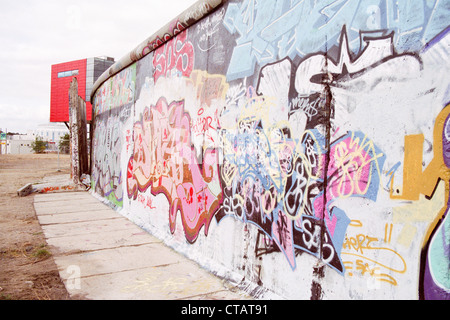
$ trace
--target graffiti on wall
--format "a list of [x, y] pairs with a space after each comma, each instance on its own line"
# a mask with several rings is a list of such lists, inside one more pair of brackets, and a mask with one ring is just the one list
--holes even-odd
[[328, 1], [292, 1], [289, 5], [284, 1], [264, 1], [247, 0], [237, 3], [230, 3], [223, 21], [230, 33], [237, 35], [236, 43], [227, 73], [227, 79], [232, 80], [253, 74], [256, 63], [266, 64], [285, 56], [293, 58], [297, 56], [302, 57], [312, 52], [325, 52], [335, 44], [340, 35], [342, 25], [347, 24], [351, 52], [359, 52], [363, 49], [359, 34], [364, 31], [382, 36], [387, 30], [395, 32], [395, 45], [399, 52], [419, 50], [423, 44], [428, 42], [442, 30], [447, 27], [447, 21], [441, 18], [450, 10], [444, 2], [436, 0], [432, 1], [416, 1], [376, 0], [370, 1], [350, 0]]
[[450, 159], [449, 149], [450, 143], [450, 105], [447, 105], [436, 120], [435, 135], [435, 156], [433, 165], [436, 169], [432, 174], [445, 182], [445, 201], [446, 205], [441, 210], [429, 230], [430, 240], [425, 246], [423, 252], [422, 268], [423, 272], [423, 281], [420, 288], [424, 298], [429, 299], [437, 299], [448, 296], [450, 285], [450, 224], [449, 205]]
[[142, 56], [144, 56], [159, 47], [167, 41], [168, 41], [174, 36], [175, 36], [181, 32], [186, 29], [186, 26], [178, 20], [174, 20], [176, 21], [172, 21], [171, 25], [169, 26], [169, 30], [160, 37], [158, 35], [147, 44], [142, 50]]
[[[327, 150], [324, 135], [318, 131], [324, 120], [322, 114], [325, 107], [325, 99], [318, 89], [307, 93], [295, 91], [300, 88], [299, 79], [289, 79], [290, 75], [294, 74], [292, 62], [287, 58], [262, 69], [257, 89], [249, 88], [247, 94], [247, 103], [243, 106], [235, 128], [222, 130], [222, 147], [224, 158], [221, 171], [224, 189], [223, 214], [232, 214], [246, 222], [250, 222], [258, 226], [265, 236], [267, 241], [273, 241], [276, 247], [285, 254], [292, 268], [295, 269], [295, 251], [302, 250], [320, 257], [328, 264], [342, 273], [345, 269], [340, 258], [340, 252], [349, 220], [344, 211], [333, 205], [334, 199], [355, 196], [366, 197], [374, 201], [376, 200], [381, 172], [385, 156], [367, 136], [360, 132], [349, 132], [335, 140]], [[273, 123], [273, 114], [279, 108], [276, 99], [290, 101], [286, 119]], [[308, 121], [303, 130], [292, 129], [298, 125], [295, 115], [301, 111]], [[305, 74], [299, 72], [303, 67], [301, 62], [295, 74]], [[304, 132], [299, 136], [293, 135], [296, 130]]]
[[131, 105], [120, 108], [116, 108], [105, 113], [98, 117], [93, 137], [93, 157], [92, 162], [93, 168], [92, 172], [91, 185], [96, 192], [110, 201], [115, 205], [121, 207], [123, 200], [123, 181], [121, 165], [121, 154], [123, 153], [124, 137], [124, 124], [131, 115]]
[[145, 109], [141, 120], [134, 124], [133, 133], [134, 149], [127, 168], [127, 189], [128, 197], [136, 199], [139, 192], [143, 192], [150, 187], [153, 195], [163, 193], [169, 201], [170, 205], [169, 219], [171, 231], [174, 232], [177, 213], [179, 210], [183, 223], [186, 239], [191, 242], [195, 241], [202, 227], [206, 236], [209, 225], [221, 201], [221, 190], [218, 179], [218, 158], [216, 150], [207, 150], [204, 155], [202, 163], [198, 163], [190, 137], [190, 119], [188, 114], [184, 112], [184, 101], [168, 103], [164, 98], [160, 98], [155, 106]]
[[[283, 256], [275, 262], [286, 264], [293, 274], [304, 272], [298, 264], [304, 253], [337, 273], [345, 281], [362, 283], [362, 279], [394, 288], [410, 285], [409, 277], [416, 277], [418, 296], [425, 299], [448, 297], [450, 289], [449, 260], [450, 229], [448, 216], [450, 123], [448, 116], [448, 96], [445, 81], [430, 82], [423, 76], [431, 61], [449, 58], [436, 48], [447, 45], [448, 26], [444, 18], [450, 10], [443, 1], [346, 0], [332, 1], [263, 1], [246, 0], [229, 2], [186, 30], [181, 23], [173, 25], [173, 38], [157, 46], [144, 58], [148, 68], [131, 66], [112, 78], [97, 90], [93, 158], [93, 190], [117, 204], [140, 202], [150, 217], [155, 214], [153, 198], [162, 194], [169, 204], [166, 214], [171, 234], [175, 233], [178, 220], [189, 245], [216, 237], [210, 227], [221, 228], [230, 220], [253, 229], [256, 235], [245, 240], [254, 251], [234, 253], [242, 259], [262, 259]], [[148, 95], [138, 98], [144, 87]], [[428, 108], [425, 118], [419, 113]], [[383, 101], [397, 95], [401, 98]]]
[[192, 44], [187, 39], [188, 32], [182, 32], [170, 41], [167, 42], [155, 50], [153, 57], [154, 77], [155, 83], [160, 76], [165, 76], [173, 72], [181, 73], [181, 76], [188, 77], [192, 71], [194, 63], [194, 49]]
[[102, 86], [98, 95], [96, 95], [94, 103], [94, 115], [98, 115], [110, 110], [133, 102], [134, 98], [136, 75], [136, 66], [135, 64], [123, 70], [115, 76], [111, 78]]
[[103, 85], [100, 91], [96, 96], [94, 102], [93, 112], [95, 116], [94, 129], [92, 140], [92, 158], [91, 162], [93, 167], [91, 174], [91, 186], [97, 193], [106, 198], [115, 206], [122, 207], [123, 199], [123, 183], [121, 161], [122, 154], [127, 151], [123, 149], [127, 140], [126, 129], [126, 122], [132, 117], [132, 104], [134, 97], [136, 74], [136, 65], [133, 65], [109, 80]]
[[404, 159], [405, 167], [402, 194], [395, 192], [391, 187], [391, 199], [418, 200], [421, 194], [431, 199], [434, 195], [439, 181], [443, 181], [445, 185], [445, 190], [443, 202], [444, 205], [436, 216], [431, 222], [425, 236], [421, 258], [421, 275], [420, 292], [422, 298], [432, 299], [448, 297], [448, 292], [450, 276], [450, 256], [449, 252], [450, 238], [449, 217], [448, 213], [449, 199], [450, 166], [449, 153], [450, 105], [447, 105], [436, 118], [434, 129], [433, 153], [434, 157], [427, 167], [422, 172], [422, 154], [424, 139], [422, 134], [410, 136], [405, 136], [405, 155]]

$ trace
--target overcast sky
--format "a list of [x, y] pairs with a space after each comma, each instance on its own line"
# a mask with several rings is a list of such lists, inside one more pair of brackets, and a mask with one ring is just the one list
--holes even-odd
[[110, 56], [118, 60], [127, 54], [155, 32], [198, 0], [79, 0], [75, 1], [59, 0], [22, 0], [18, 1], [0, 0], [0, 129], [22, 133], [36, 129], [37, 125], [49, 122], [51, 76], [51, 65], [64, 62], [98, 56]]

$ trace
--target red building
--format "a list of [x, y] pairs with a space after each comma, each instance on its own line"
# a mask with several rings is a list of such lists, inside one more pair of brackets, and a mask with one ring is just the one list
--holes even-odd
[[86, 111], [87, 121], [92, 121], [92, 106], [90, 102], [90, 95], [93, 85], [100, 75], [114, 63], [114, 59], [109, 57], [95, 57], [52, 65], [51, 72], [51, 88], [50, 111], [50, 122], [69, 122], [69, 89], [71, 81], [75, 77], [77, 78], [79, 95], [86, 101]]

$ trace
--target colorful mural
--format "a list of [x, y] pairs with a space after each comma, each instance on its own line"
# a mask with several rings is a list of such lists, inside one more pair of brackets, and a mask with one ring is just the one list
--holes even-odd
[[95, 92], [92, 162], [92, 191], [110, 201], [120, 212], [214, 271], [226, 269], [282, 297], [300, 299], [450, 299], [450, 224], [449, 220], [450, 140], [449, 26], [450, 4], [444, 1], [349, 0], [324, 1], [243, 0], [227, 1], [190, 25], [174, 20], [172, 36], [144, 48], [140, 59], [102, 83]]

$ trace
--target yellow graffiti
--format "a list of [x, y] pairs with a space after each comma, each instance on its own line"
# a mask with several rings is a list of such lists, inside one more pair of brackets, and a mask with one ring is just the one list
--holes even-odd
[[225, 100], [225, 97], [228, 90], [229, 86], [224, 75], [216, 74], [210, 74], [206, 71], [198, 70], [193, 70], [190, 76], [190, 79], [197, 90], [196, 95], [202, 106], [205, 105], [209, 107], [211, 106], [212, 100], [216, 99], [219, 100]]
[[[396, 240], [397, 243], [407, 247], [411, 245], [418, 234], [418, 224], [424, 223], [427, 224], [434, 219], [436, 215], [440, 212], [443, 207], [447, 207], [444, 201], [445, 197], [445, 181], [440, 181], [433, 194], [432, 199], [427, 199], [424, 195], [420, 195], [420, 200], [393, 207], [392, 223], [396, 225], [404, 225]], [[419, 236], [422, 237], [425, 235], [421, 232]]]
[[420, 134], [405, 136], [404, 166], [403, 173], [403, 185], [401, 193], [394, 194], [393, 179], [391, 179], [390, 188], [390, 195], [391, 199], [397, 199], [417, 201], [420, 200], [420, 195], [424, 195], [429, 199], [434, 196], [440, 179], [445, 183], [444, 204], [437, 215], [433, 219], [431, 216], [431, 223], [424, 237], [424, 244], [426, 243], [439, 220], [442, 218], [447, 208], [449, 193], [449, 189], [450, 171], [444, 162], [443, 153], [443, 142], [442, 137], [445, 121], [450, 112], [450, 103], [442, 110], [436, 118], [433, 135], [433, 145], [434, 155], [429, 165], [422, 171], [424, 134]]
[[389, 283], [394, 286], [398, 284], [395, 278], [385, 273], [381, 273], [380, 267], [375, 266], [371, 266], [366, 262], [360, 259], [356, 259], [355, 263], [356, 267], [353, 267], [353, 262], [347, 261], [344, 262], [344, 265], [347, 271], [349, 276], [353, 276], [353, 270], [359, 271], [363, 276], [368, 275], [375, 278], [376, 280]]
[[[346, 236], [343, 246], [342, 256], [354, 257], [355, 261], [343, 261], [349, 276], [353, 275], [353, 270], [357, 270], [363, 275], [368, 275], [373, 277], [377, 280], [389, 283], [394, 286], [397, 285], [397, 281], [392, 275], [385, 273], [381, 273], [382, 267], [390, 272], [404, 274], [407, 270], [406, 260], [396, 251], [390, 248], [377, 244], [381, 241], [388, 245], [391, 241], [393, 225], [389, 223], [385, 225], [384, 238], [382, 241], [380, 238], [361, 233], [359, 233], [355, 236]], [[351, 220], [349, 227], [358, 228], [363, 226], [362, 222], [358, 220]], [[369, 257], [368, 253], [377, 251], [377, 257], [385, 255], [386, 262], [377, 258]]]

